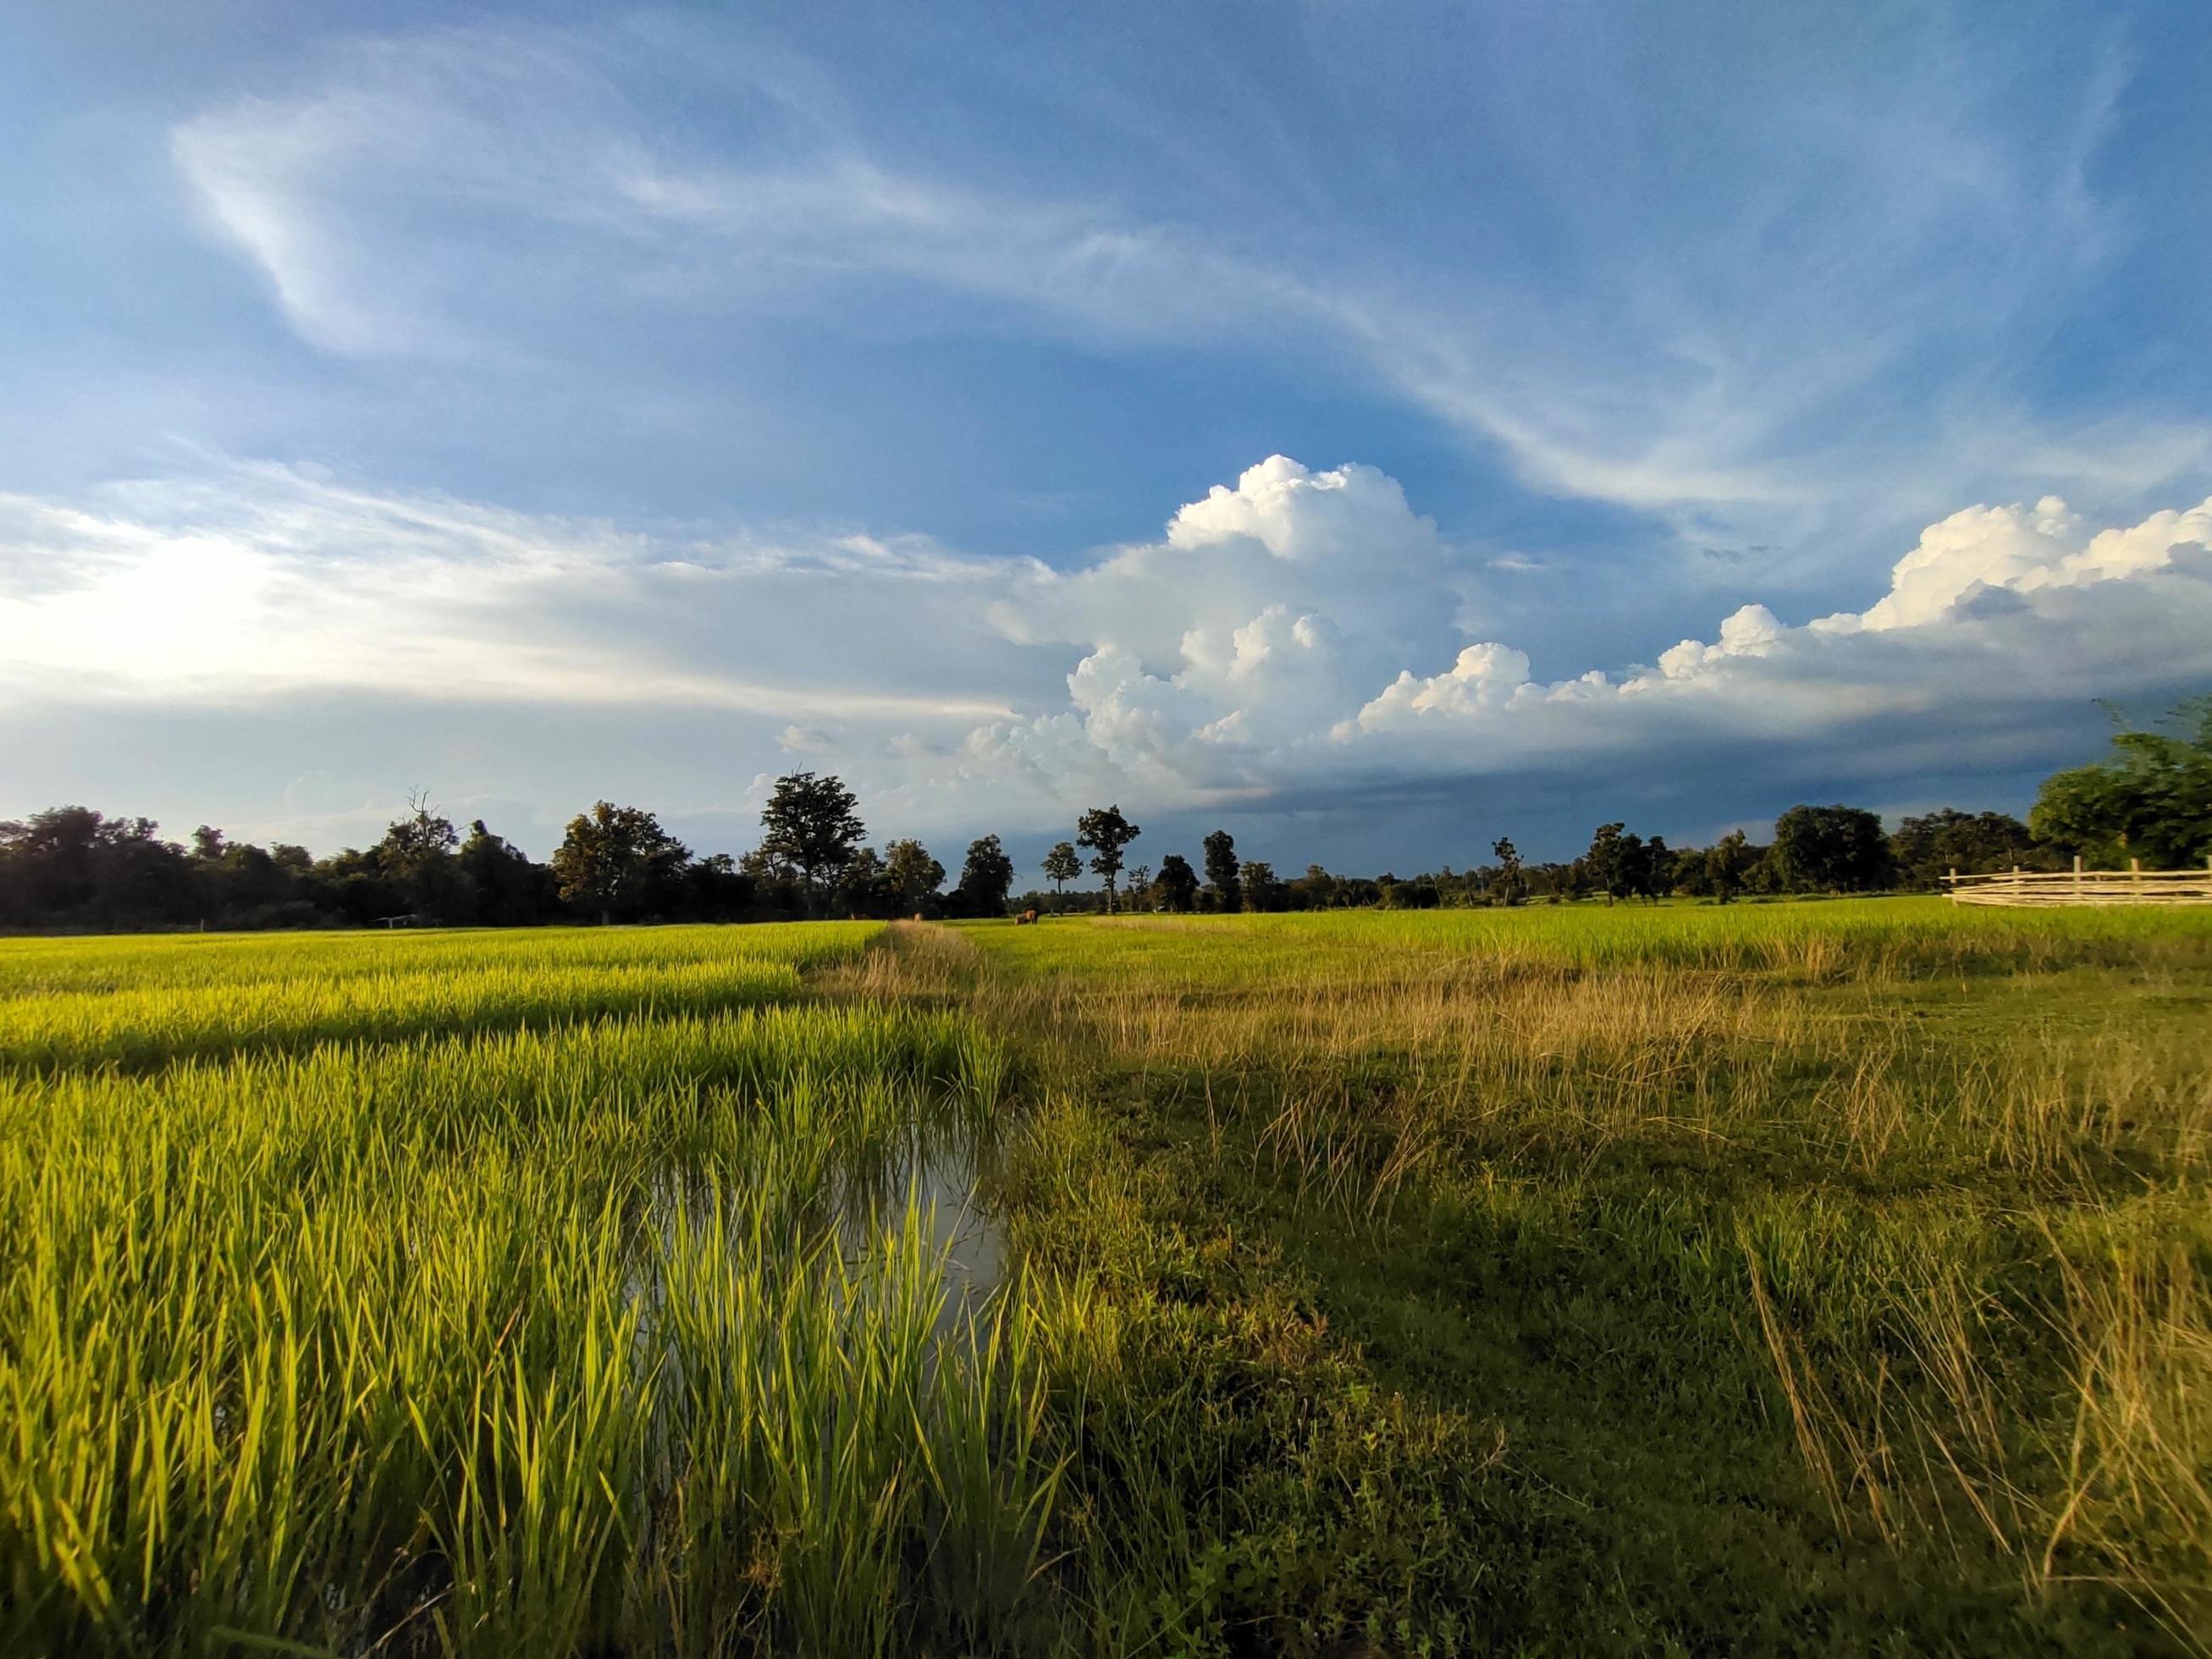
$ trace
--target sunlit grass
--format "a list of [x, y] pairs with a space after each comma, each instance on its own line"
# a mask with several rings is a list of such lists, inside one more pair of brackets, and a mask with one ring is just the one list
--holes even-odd
[[[0, 1652], [386, 1655], [2202, 1650], [2212, 1608], [2211, 925], [2186, 916], [1955, 913], [1937, 901], [1085, 921], [1012, 925], [629, 929], [0, 943]], [[982, 1279], [932, 1202], [990, 1210]]]

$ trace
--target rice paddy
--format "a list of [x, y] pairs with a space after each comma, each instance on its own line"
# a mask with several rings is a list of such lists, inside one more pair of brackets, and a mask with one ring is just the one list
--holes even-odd
[[2181, 915], [1956, 912], [1936, 901], [1079, 921], [0, 942], [0, 1652], [115, 1655], [1335, 1654], [1743, 1652], [2196, 1653], [2212, 1641], [2212, 925]]

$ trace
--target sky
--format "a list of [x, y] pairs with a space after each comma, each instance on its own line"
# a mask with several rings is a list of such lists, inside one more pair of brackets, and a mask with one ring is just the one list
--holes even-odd
[[25, 0], [0, 14], [0, 817], [68, 802], [326, 850], [373, 841], [416, 792], [544, 855], [594, 799], [649, 806], [699, 852], [745, 850], [775, 776], [805, 768], [845, 777], [876, 840], [918, 835], [954, 867], [969, 837], [999, 832], [1025, 868], [1090, 805], [1115, 802], [1144, 827], [1140, 863], [1228, 827], [1246, 856], [1362, 872], [1478, 864], [1501, 835], [1533, 856], [1571, 856], [1604, 820], [1694, 844], [1800, 802], [2024, 811], [2041, 775], [2097, 755], [2118, 708], [2140, 720], [2212, 686], [2212, 18], [2184, 4], [1225, 4], [607, 7]]

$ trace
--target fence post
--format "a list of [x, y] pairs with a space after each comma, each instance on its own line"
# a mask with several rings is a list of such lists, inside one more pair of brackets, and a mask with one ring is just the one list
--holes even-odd
[[2073, 856], [2073, 890], [2078, 901], [2083, 887], [2084, 857], [2078, 853]]
[[2130, 859], [2130, 900], [2140, 902], [2142, 895], [2140, 881], [2142, 872], [2140, 857], [2135, 857]]

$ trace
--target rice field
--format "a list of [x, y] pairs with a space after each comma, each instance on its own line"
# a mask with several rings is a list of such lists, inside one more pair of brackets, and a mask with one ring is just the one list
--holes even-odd
[[128, 1655], [1329, 1654], [1748, 1652], [2204, 1653], [2212, 1632], [2212, 921], [2168, 914], [1958, 912], [1934, 900], [1798, 904], [870, 925], [0, 941], [0, 1653]]

